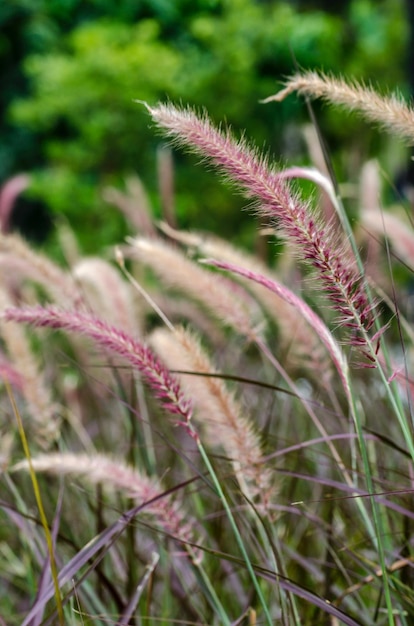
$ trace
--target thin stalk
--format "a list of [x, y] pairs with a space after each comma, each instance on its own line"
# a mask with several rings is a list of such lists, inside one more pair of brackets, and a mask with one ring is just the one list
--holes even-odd
[[[364, 282], [364, 288], [369, 302], [373, 307], [374, 303], [374, 299], [370, 285], [366, 278], [364, 265], [359, 250], [352, 228], [341, 198], [337, 190], [336, 180], [332, 180], [333, 187], [336, 191], [329, 194], [345, 234], [350, 244], [360, 275]], [[388, 397], [395, 412], [411, 455], [414, 462], [414, 446], [409, 428], [406, 421], [404, 409], [398, 389], [395, 383], [389, 383], [386, 376], [382, 365], [378, 360], [376, 352], [372, 347], [371, 343], [364, 329], [360, 330], [365, 335], [366, 342], [370, 349], [371, 356], [375, 359], [375, 363], [378, 369]], [[391, 370], [390, 359], [385, 342], [382, 346], [382, 351], [387, 365]], [[333, 167], [325, 150], [323, 150], [326, 164], [331, 175], [333, 178]], [[375, 319], [375, 327], [377, 332], [381, 330], [380, 320], [377, 316]]]
[[388, 612], [388, 620], [389, 626], [395, 626], [394, 613], [394, 608], [390, 588], [390, 583], [388, 575], [388, 569], [386, 564], [383, 540], [387, 535], [385, 532], [383, 522], [379, 510], [379, 506], [375, 499], [373, 482], [371, 472], [367, 449], [363, 433], [362, 426], [356, 403], [354, 394], [352, 394], [351, 382], [349, 379], [349, 395], [348, 400], [351, 416], [353, 420], [361, 454], [365, 477], [367, 493], [370, 494], [369, 500], [371, 507], [376, 538], [375, 539], [375, 546], [378, 554], [382, 575], [385, 600]]
[[[270, 550], [271, 562], [276, 573], [280, 573], [284, 578], [288, 578], [287, 573], [284, 567], [284, 564], [281, 559], [281, 551], [278, 537], [276, 532], [274, 538], [272, 538], [272, 542], [275, 547], [275, 553], [277, 548], [278, 560], [272, 550]], [[268, 531], [266, 529], [263, 522], [257, 512], [254, 516], [254, 520], [264, 547], [269, 543]], [[298, 611], [296, 595], [287, 590], [285, 592], [289, 597], [290, 605], [296, 625], [300, 626], [301, 622], [300, 616]], [[281, 608], [283, 608], [287, 601], [282, 593], [280, 594]]]
[[[349, 377], [349, 372], [343, 372], [347, 383], [344, 387], [346, 394], [351, 415], [357, 436], [366, 478], [366, 486], [368, 494], [373, 494], [369, 499], [372, 509], [373, 525], [365, 507], [359, 498], [356, 499], [357, 505], [363, 518], [373, 544], [377, 550], [384, 583], [384, 591], [388, 612], [389, 622], [390, 626], [394, 626], [393, 610], [390, 591], [390, 586], [386, 564], [382, 538], [386, 536], [378, 507], [378, 503], [375, 501], [373, 484], [367, 450], [363, 434], [361, 422], [352, 390], [351, 381]], [[344, 477], [349, 480], [348, 475], [338, 454], [334, 446], [330, 449], [333, 451], [336, 460], [344, 473]], [[275, 359], [264, 343], [261, 341], [259, 346], [263, 353], [275, 364]], [[295, 391], [295, 386], [293, 381], [289, 380], [289, 384], [293, 385], [292, 390]], [[314, 413], [310, 410], [310, 407], [306, 407], [309, 414]], [[324, 432], [322, 425], [317, 426]], [[280, 372], [281, 370], [280, 365], [276, 363]], [[286, 372], [283, 376], [287, 377]]]
[[[338, 451], [332, 442], [326, 430], [321, 422], [306, 399], [302, 397], [302, 403], [313, 423], [326, 441], [326, 443], [338, 467], [341, 471], [344, 477], [346, 483], [350, 488], [354, 487], [354, 483], [350, 476]], [[295, 383], [282, 367], [269, 349], [265, 342], [261, 341], [256, 343], [261, 351], [275, 368], [282, 376], [289, 386], [292, 391], [299, 397], [300, 393]], [[361, 499], [357, 498], [356, 503], [359, 509], [371, 538], [375, 537], [375, 533], [372, 525], [371, 520]], [[350, 394], [349, 379], [345, 389], [347, 396]]]
[[218, 614], [222, 624], [226, 626], [231, 626], [232, 622], [227, 615], [225, 610], [208, 576], [201, 563], [197, 558], [197, 555], [195, 555], [190, 546], [186, 546], [186, 550], [189, 554], [192, 560], [198, 571], [210, 597], [209, 600], [212, 607]]
[[60, 626], [64, 626], [65, 623], [64, 618], [63, 607], [60, 593], [57, 568], [54, 552], [53, 540], [51, 534], [42, 501], [39, 485], [36, 474], [32, 465], [31, 455], [30, 450], [23, 425], [14, 397], [7, 379], [4, 382], [8, 395], [18, 426], [19, 433], [26, 458], [29, 465], [29, 472], [38, 509], [41, 522], [43, 527], [50, 560], [51, 573], [55, 592], [55, 596], [59, 622]]
[[197, 434], [192, 429], [192, 434], [195, 439], [201, 456], [210, 474], [215, 489], [223, 505], [236, 540], [246, 565], [256, 592], [262, 605], [266, 620], [269, 626], [273, 626], [274, 622], [272, 619], [253, 567], [244, 545], [243, 541], [227, 500], [216, 473], [202, 444]]

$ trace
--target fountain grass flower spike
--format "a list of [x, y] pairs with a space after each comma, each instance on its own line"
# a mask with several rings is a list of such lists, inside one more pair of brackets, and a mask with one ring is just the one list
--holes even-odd
[[281, 101], [293, 92], [313, 98], [320, 98], [327, 102], [341, 106], [349, 110], [357, 112], [367, 120], [378, 124], [387, 131], [401, 137], [410, 145], [414, 145], [414, 108], [406, 103], [399, 94], [393, 94], [386, 96], [380, 95], [370, 87], [355, 81], [347, 82], [345, 80], [313, 71], [309, 71], [301, 74], [295, 74], [287, 80], [283, 89], [276, 94], [267, 98], [263, 102]]
[[112, 326], [90, 314], [73, 311], [67, 311], [51, 306], [46, 307], [36, 306], [21, 308], [7, 308], [2, 315], [5, 320], [31, 324], [35, 326], [63, 330], [85, 336], [91, 339], [103, 349], [120, 356], [138, 370], [164, 408], [173, 414], [178, 416], [178, 424], [183, 426], [191, 434], [190, 422], [192, 415], [192, 404], [185, 396], [177, 379], [170, 373], [168, 369], [153, 353], [150, 348], [136, 340], [125, 332]]
[[309, 202], [303, 200], [275, 167], [269, 165], [267, 158], [261, 155], [244, 140], [237, 141], [228, 130], [223, 131], [214, 127], [206, 115], [199, 116], [189, 108], [178, 108], [170, 104], [160, 104], [154, 107], [146, 106], [157, 125], [178, 144], [186, 146], [192, 151], [211, 161], [232, 182], [236, 184], [247, 198], [254, 199], [259, 213], [273, 220], [283, 236], [294, 244], [299, 257], [315, 269], [334, 310], [339, 314], [339, 323], [351, 329], [350, 343], [360, 346], [367, 353], [368, 332], [373, 326], [375, 319], [375, 310], [365, 291], [363, 281], [349, 246], [339, 241], [339, 236], [330, 225], [324, 225], [312, 209]]
[[[153, 516], [160, 528], [165, 532], [184, 543], [194, 542], [194, 522], [186, 516], [182, 501], [172, 499], [171, 495], [166, 493], [162, 496], [164, 490], [158, 481], [145, 475], [140, 471], [126, 464], [121, 460], [102, 454], [74, 454], [70, 452], [60, 452], [39, 455], [31, 459], [31, 465], [35, 471], [58, 476], [67, 475], [80, 478], [91, 486], [99, 484], [109, 490], [122, 493], [139, 503], [149, 503], [143, 508], [147, 513]], [[27, 460], [22, 460], [12, 468], [13, 472], [21, 470], [29, 470], [29, 464]]]

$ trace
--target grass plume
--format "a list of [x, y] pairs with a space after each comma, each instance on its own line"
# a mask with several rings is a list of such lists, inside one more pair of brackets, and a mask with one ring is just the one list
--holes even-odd
[[130, 467], [120, 460], [101, 454], [90, 455], [58, 452], [40, 455], [31, 458], [30, 462], [22, 461], [13, 466], [12, 471], [32, 470], [38, 473], [45, 473], [57, 476], [72, 476], [91, 485], [101, 484], [108, 491], [119, 492], [132, 499], [137, 504], [153, 501], [145, 509], [156, 521], [163, 531], [185, 543], [194, 541], [193, 530], [193, 525], [186, 515], [182, 504], [178, 500], [174, 502], [168, 495], [158, 498], [164, 491], [157, 480], [150, 479], [135, 468]]
[[276, 94], [267, 98], [262, 102], [266, 103], [274, 101], [279, 102], [294, 92], [313, 98], [320, 98], [332, 104], [343, 106], [349, 110], [358, 112], [367, 120], [377, 123], [389, 132], [402, 138], [410, 144], [414, 144], [414, 109], [405, 102], [401, 96], [395, 94], [388, 96], [380, 95], [373, 89], [355, 81], [349, 81], [313, 71], [298, 73], [289, 78], [285, 83], [285, 87]]
[[53, 307], [7, 308], [3, 314], [3, 318], [7, 321], [32, 324], [34, 326], [63, 330], [87, 336], [104, 349], [122, 357], [140, 372], [153, 391], [155, 396], [160, 399], [165, 409], [181, 418], [186, 425], [190, 420], [192, 412], [191, 403], [184, 395], [177, 381], [170, 373], [163, 363], [156, 357], [148, 347], [137, 341], [126, 333], [89, 314], [73, 311], [66, 311]]
[[319, 218], [314, 214], [309, 203], [302, 200], [278, 171], [262, 156], [244, 140], [238, 141], [229, 132], [215, 128], [206, 115], [198, 116], [191, 108], [181, 109], [169, 104], [161, 104], [155, 107], [147, 106], [149, 113], [160, 128], [178, 144], [184, 145], [211, 162], [234, 183], [241, 189], [246, 197], [255, 199], [258, 211], [274, 221], [287, 239], [295, 244], [300, 258], [310, 264], [316, 271], [333, 308], [339, 313], [339, 322], [352, 330], [351, 342], [364, 343], [364, 338], [373, 325], [375, 318], [373, 307], [366, 294], [360, 274], [348, 246], [340, 242], [338, 235], [330, 226], [324, 226]]
[[209, 447], [219, 444], [225, 451], [231, 461], [240, 486], [245, 494], [251, 499], [259, 496], [260, 502], [265, 502], [271, 490], [269, 473], [263, 465], [263, 454], [260, 441], [253, 422], [244, 412], [241, 406], [219, 377], [207, 354], [194, 334], [179, 327], [174, 333], [161, 329], [151, 335], [151, 344], [171, 369], [183, 370], [185, 373], [178, 374], [181, 384], [188, 395], [195, 399], [195, 418], [206, 438]]

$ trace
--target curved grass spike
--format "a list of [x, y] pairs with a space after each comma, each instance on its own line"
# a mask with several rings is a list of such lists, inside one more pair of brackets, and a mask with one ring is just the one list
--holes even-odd
[[192, 416], [192, 404], [185, 396], [177, 380], [149, 348], [126, 333], [89, 314], [76, 311], [65, 311], [52, 306], [47, 307], [35, 306], [36, 307], [15, 308], [11, 307], [5, 310], [2, 316], [6, 321], [13, 321], [72, 332], [88, 337], [103, 348], [126, 359], [132, 366], [138, 369], [156, 397], [160, 400], [164, 408], [173, 414], [179, 416], [179, 424], [187, 429]]
[[[174, 332], [164, 329], [158, 329], [150, 336], [150, 343], [171, 369], [180, 370], [178, 374], [183, 389], [194, 398], [194, 419], [202, 430], [204, 437], [213, 446], [221, 445], [231, 461], [236, 477], [243, 492], [250, 500], [255, 498], [259, 503], [265, 503], [272, 488], [269, 469], [264, 467], [260, 437], [256, 431], [254, 422], [232, 392], [226, 388], [223, 380], [218, 377], [213, 363], [196, 335], [183, 328], [179, 328]], [[187, 376], [186, 371], [205, 375]]]
[[[305, 367], [309, 374], [316, 375], [319, 381], [329, 382], [332, 372], [332, 365], [323, 348], [318, 334], [314, 332], [309, 332], [309, 328], [303, 325], [303, 318], [298, 310], [287, 303], [285, 299], [274, 293], [259, 283], [240, 277], [242, 284], [247, 285], [249, 291], [260, 305], [268, 318], [279, 328], [279, 343], [281, 351], [285, 354], [284, 366], [288, 370], [294, 371], [298, 368]], [[184, 245], [187, 250], [201, 258], [210, 258], [242, 268], [273, 280], [277, 280], [277, 274], [261, 261], [252, 253], [239, 249], [227, 240], [205, 233], [200, 234], [194, 231], [183, 231], [173, 229], [164, 223], [160, 223], [159, 228], [170, 238]]]
[[383, 96], [379, 94], [370, 87], [356, 81], [346, 82], [345, 80], [313, 71], [298, 73], [288, 78], [283, 89], [262, 101], [264, 103], [275, 101], [279, 102], [289, 95], [294, 92], [313, 98], [320, 98], [330, 103], [340, 105], [350, 110], [357, 112], [370, 121], [378, 123], [383, 128], [407, 141], [410, 145], [414, 144], [414, 109], [410, 106], [397, 94]]
[[141, 472], [118, 459], [101, 454], [76, 454], [68, 452], [58, 452], [38, 455], [28, 460], [21, 461], [12, 467], [12, 471], [32, 471], [58, 476], [68, 475], [81, 478], [86, 483], [93, 485], [99, 484], [116, 492], [120, 492], [139, 503], [150, 503], [146, 509], [148, 513], [164, 531], [184, 544], [194, 542], [193, 527], [192, 520], [187, 517], [180, 500], [173, 500], [167, 495], [163, 498], [157, 498], [164, 491], [157, 480], [150, 478]]
[[161, 104], [155, 107], [146, 106], [155, 121], [176, 143], [185, 145], [192, 151], [208, 159], [235, 184], [240, 188], [245, 196], [256, 200], [258, 212], [274, 220], [284, 236], [295, 244], [299, 257], [315, 269], [321, 280], [321, 284], [334, 309], [339, 313], [339, 323], [352, 330], [348, 342], [362, 348], [366, 347], [367, 333], [372, 327], [376, 318], [373, 304], [369, 301], [355, 261], [348, 246], [341, 243], [333, 228], [322, 224], [312, 210], [310, 204], [298, 196], [281, 173], [267, 163], [267, 159], [247, 144], [245, 140], [237, 141], [228, 130], [222, 131], [214, 127], [206, 115], [199, 116], [189, 108], [181, 109], [169, 104]]
[[228, 262], [219, 261], [212, 259], [204, 259], [199, 262], [228, 271], [246, 278], [262, 285], [280, 297], [297, 311], [315, 332], [318, 336], [330, 355], [339, 375], [348, 398], [350, 395], [349, 383], [348, 376], [348, 365], [340, 347], [335, 340], [323, 322], [309, 306], [300, 298], [290, 290], [280, 283], [256, 272], [240, 267]]

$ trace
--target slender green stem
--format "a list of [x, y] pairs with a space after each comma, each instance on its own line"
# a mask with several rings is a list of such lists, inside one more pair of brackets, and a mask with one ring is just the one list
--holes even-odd
[[226, 626], [231, 626], [232, 622], [228, 616], [207, 574], [202, 565], [198, 560], [196, 555], [190, 545], [186, 549], [195, 566], [210, 597], [209, 598], [210, 603], [214, 611], [216, 611], [220, 618], [220, 623]]
[[29, 466], [29, 471], [32, 483], [34, 493], [39, 513], [44, 532], [49, 555], [51, 572], [55, 593], [56, 605], [58, 614], [59, 624], [65, 626], [62, 601], [60, 593], [57, 568], [55, 559], [53, 542], [51, 534], [42, 501], [39, 485], [32, 463], [30, 450], [23, 425], [15, 400], [7, 379], [3, 383], [5, 384], [14, 415], [15, 415], [22, 444]]
[[265, 599], [246, 549], [228, 502], [215, 471], [203, 446], [197, 434], [193, 431], [200, 454], [209, 472], [218, 495], [223, 505], [239, 548], [244, 559], [254, 587], [257, 594], [262, 605], [266, 620], [269, 626], [274, 626], [274, 621], [271, 616]]
[[384, 588], [384, 594], [388, 612], [389, 626], [395, 626], [394, 613], [394, 608], [390, 590], [390, 584], [384, 551], [383, 540], [386, 535], [383, 524], [382, 518], [379, 511], [379, 506], [374, 495], [374, 489], [371, 471], [365, 439], [363, 433], [361, 421], [356, 404], [354, 394], [352, 394], [351, 382], [349, 380], [349, 406], [358, 439], [363, 465], [367, 491], [370, 496], [369, 501], [370, 501], [376, 538], [372, 537], [373, 538], [378, 555], [381, 569]]

